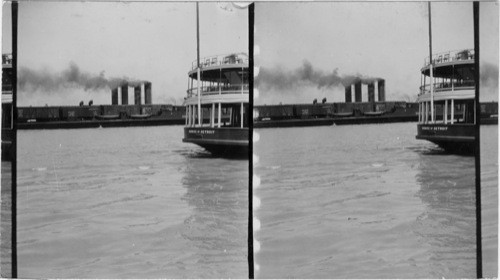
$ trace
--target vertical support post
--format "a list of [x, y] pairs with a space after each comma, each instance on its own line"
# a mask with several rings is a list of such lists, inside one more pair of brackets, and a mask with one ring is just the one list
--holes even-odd
[[200, 79], [200, 48], [199, 27], [199, 4], [200, 3], [196, 2], [196, 13], [197, 33], [197, 82], [198, 102], [198, 123], [200, 127], [202, 123], [201, 108], [201, 100]]
[[421, 122], [424, 123], [424, 119], [425, 115], [423, 114], [425, 114], [424, 110], [425, 108], [425, 104], [423, 101], [421, 104]]
[[422, 123], [425, 123], [425, 102], [423, 102], [422, 105]]
[[213, 128], [215, 125], [215, 103], [212, 103], [211, 114], [211, 127]]
[[429, 102], [425, 102], [425, 121], [426, 125], [428, 123], [429, 115]]
[[192, 123], [191, 127], [192, 126], [194, 127], [196, 124], [196, 110], [195, 105], [191, 105], [192, 122]]
[[431, 25], [432, 27], [431, 20], [431, 2], [428, 2], [429, 30], [429, 44], [430, 72], [430, 89], [431, 101], [430, 99], [431, 105], [431, 121], [433, 124], [435, 120], [434, 115], [434, 88], [433, 69], [432, 48], [432, 30]]
[[191, 109], [192, 113], [192, 126], [195, 126], [196, 124], [196, 114], [195, 105], [192, 105], [192, 111]]
[[221, 104], [219, 101], [218, 106], [218, 128], [222, 127], [221, 126], [221, 120], [222, 116], [221, 109]]
[[194, 116], [194, 109], [193, 105], [190, 105], [190, 125], [191, 127], [194, 126], [195, 121]]
[[431, 77], [430, 78], [431, 82], [430, 91], [430, 97], [431, 115], [431, 122], [433, 123], [435, 122], [434, 115], [434, 87], [433, 70], [433, 66], [431, 63], [430, 68], [430, 73]]
[[455, 114], [454, 110], [455, 106], [454, 103], [454, 99], [451, 99], [451, 124], [454, 124], [454, 120]]
[[464, 123], [466, 120], [466, 109], [467, 105], [466, 107], [467, 104], [464, 103], [462, 106], [462, 118]]
[[200, 69], [198, 66], [197, 73], [198, 77], [197, 88], [198, 102], [197, 106], [198, 110], [198, 125], [201, 126], [202, 124], [202, 119], [201, 114], [202, 116], [201, 109], [201, 98], [200, 81]]
[[244, 109], [243, 102], [241, 103], [240, 114], [240, 120], [241, 126], [239, 127], [243, 128], [244, 119], [243, 121], [244, 113]]
[[444, 111], [444, 124], [447, 124], [448, 122], [448, 100], [445, 100]]

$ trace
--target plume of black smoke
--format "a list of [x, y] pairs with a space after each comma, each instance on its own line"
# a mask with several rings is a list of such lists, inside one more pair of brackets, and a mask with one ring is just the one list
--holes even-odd
[[257, 87], [265, 89], [272, 89], [283, 90], [295, 88], [303, 86], [313, 86], [319, 89], [336, 87], [341, 86], [348, 86], [354, 83], [361, 82], [367, 84], [383, 79], [372, 77], [367, 77], [359, 74], [355, 75], [340, 75], [337, 68], [329, 72], [323, 72], [325, 71], [315, 69], [309, 61], [305, 60], [300, 68], [292, 70], [283, 70], [282, 68], [276, 67], [272, 69], [261, 67], [259, 74], [255, 81]]
[[121, 86], [127, 84], [131, 86], [136, 86], [146, 82], [135, 79], [125, 78], [106, 78], [103, 71], [98, 75], [82, 71], [80, 69], [74, 62], [71, 62], [68, 68], [59, 73], [53, 73], [47, 70], [35, 70], [25, 67], [20, 67], [18, 71], [18, 85], [20, 91], [40, 91], [48, 93], [53, 93], [66, 88], [81, 88], [87, 91], [92, 91], [106, 89], [113, 89]]

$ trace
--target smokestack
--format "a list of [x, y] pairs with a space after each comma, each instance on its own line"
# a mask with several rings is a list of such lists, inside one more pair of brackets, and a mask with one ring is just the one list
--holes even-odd
[[133, 104], [137, 105], [141, 105], [141, 87], [140, 85], [135, 87], [134, 88], [134, 95], [135, 103]]
[[352, 101], [352, 94], [351, 85], [345, 87], [345, 102], [347, 103], [351, 103]]
[[362, 85], [361, 81], [359, 81], [355, 83], [355, 102], [362, 102]]
[[122, 105], [128, 105], [128, 84], [124, 84], [126, 85], [122, 85], [121, 88]]
[[378, 101], [382, 102], [385, 101], [385, 80], [381, 79], [378, 82]]
[[375, 102], [375, 83], [372, 83], [368, 84], [368, 101], [371, 102]]
[[152, 104], [152, 93], [151, 89], [152, 85], [151, 82], [147, 82], [144, 84], [145, 92], [145, 104]]
[[112, 105], [118, 105], [118, 88], [114, 88], [113, 90], [112, 88], [112, 96], [111, 96], [112, 98], [111, 103], [112, 101]]

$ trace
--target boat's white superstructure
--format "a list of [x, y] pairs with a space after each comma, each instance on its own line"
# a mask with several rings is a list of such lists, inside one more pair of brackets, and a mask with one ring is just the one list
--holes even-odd
[[424, 66], [421, 70], [422, 75], [420, 91], [417, 101], [419, 105], [418, 133], [417, 138], [431, 141], [446, 149], [465, 152], [470, 151], [474, 143], [474, 126], [476, 122], [475, 115], [475, 88], [474, 71], [475, 59], [474, 50], [468, 49], [457, 51], [452, 51], [436, 54], [426, 60]]
[[192, 67], [188, 74], [188, 89], [184, 104], [186, 108], [186, 124], [183, 141], [197, 144], [214, 153], [246, 153], [249, 143], [248, 125], [249, 115], [249, 80], [248, 55], [241, 53], [222, 55], [207, 57], [200, 60], [200, 66], [196, 65], [197, 61], [193, 62]]

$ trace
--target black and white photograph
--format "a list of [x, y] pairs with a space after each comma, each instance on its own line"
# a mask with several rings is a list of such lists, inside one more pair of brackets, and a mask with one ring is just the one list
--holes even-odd
[[[213, 2], [72, 2], [42, 1], [16, 3], [18, 15], [13, 15], [10, 2], [3, 5], [3, 43], [4, 64], [12, 55], [11, 21], [17, 16], [17, 138], [17, 278], [249, 278], [248, 258], [249, 180], [248, 155], [249, 53], [248, 4]], [[2, 277], [11, 278], [7, 254], [2, 260]]]
[[497, 1], [259, 1], [255, 2], [183, 1], [20, 1], [2, 3], [2, 148], [0, 212], [0, 278], [119, 279], [393, 279], [498, 278], [498, 219], [499, 134], [498, 130], [500, 6]]
[[259, 156], [253, 172], [261, 181], [253, 193], [255, 199], [253, 217], [259, 226], [254, 235], [259, 250], [254, 252], [256, 278], [474, 278], [477, 274], [474, 135], [475, 84], [479, 82], [481, 107], [482, 243], [483, 277], [497, 277], [498, 177], [498, 3], [480, 3], [480, 81], [474, 80], [475, 44], [473, 2], [366, 2], [276, 3], [256, 2], [255, 7], [255, 64], [259, 69], [254, 86], [254, 131], [260, 135], [252, 150]]

